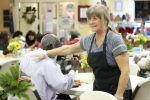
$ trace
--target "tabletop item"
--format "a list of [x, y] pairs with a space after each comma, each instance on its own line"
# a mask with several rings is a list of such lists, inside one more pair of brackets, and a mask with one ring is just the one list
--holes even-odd
[[140, 54], [141, 52], [139, 47], [133, 47], [133, 58], [134, 58], [136, 54]]

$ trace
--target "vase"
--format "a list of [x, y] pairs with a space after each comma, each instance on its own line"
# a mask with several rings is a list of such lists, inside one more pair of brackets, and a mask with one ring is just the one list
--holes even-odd
[[13, 58], [17, 58], [18, 56], [17, 51], [15, 50], [13, 50], [12, 54]]
[[18, 100], [18, 97], [16, 96], [14, 96], [10, 94], [9, 93], [8, 98], [7, 100]]
[[140, 47], [141, 52], [143, 52], [143, 44], [139, 44], [139, 49]]

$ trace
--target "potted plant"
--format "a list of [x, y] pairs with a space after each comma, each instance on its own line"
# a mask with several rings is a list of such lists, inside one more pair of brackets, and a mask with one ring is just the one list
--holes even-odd
[[31, 77], [26, 76], [22, 76], [22, 73], [20, 69], [19, 71], [19, 65], [15, 65], [17, 66], [12, 66], [8, 69], [10, 69], [10, 72], [7, 72], [3, 74], [4, 73], [0, 73], [0, 86], [3, 90], [4, 91], [0, 90], [0, 95], [2, 95], [2, 100], [8, 98], [8, 100], [17, 100], [19, 98], [20, 100], [23, 96], [26, 100], [30, 100], [30, 97], [26, 94], [24, 93], [29, 90], [29, 88], [34, 86], [31, 81], [30, 78]]
[[17, 50], [20, 50], [22, 48], [21, 44], [18, 43], [19, 40], [18, 37], [13, 38], [15, 39], [11, 39], [9, 45], [7, 47], [8, 50], [12, 51], [13, 57], [16, 58], [17, 56]]

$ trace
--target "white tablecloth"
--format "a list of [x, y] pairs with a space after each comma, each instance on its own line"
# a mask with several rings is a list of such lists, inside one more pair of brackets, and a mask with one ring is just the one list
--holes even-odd
[[14, 58], [12, 57], [8, 57], [6, 58], [0, 58], [0, 65], [6, 62], [14, 60], [19, 60], [20, 63], [23, 57]]
[[[78, 73], [77, 77], [78, 78], [76, 79], [81, 81], [86, 83], [84, 83], [79, 87], [73, 88], [70, 90], [64, 93], [65, 94], [73, 95], [77, 95], [78, 96], [87, 91], [92, 91], [93, 89], [93, 81], [95, 81], [91, 78], [93, 78], [93, 74], [91, 73]], [[130, 77], [132, 89], [134, 92], [134, 90], [136, 87], [138, 83], [139, 82], [144, 79], [144, 78], [136, 76], [130, 75]], [[89, 84], [86, 84], [87, 83]]]
[[[143, 52], [141, 52], [141, 54], [144, 58], [145, 57], [150, 53], [150, 51], [146, 50], [143, 50]], [[132, 57], [133, 57], [133, 52], [129, 52], [129, 56]]]

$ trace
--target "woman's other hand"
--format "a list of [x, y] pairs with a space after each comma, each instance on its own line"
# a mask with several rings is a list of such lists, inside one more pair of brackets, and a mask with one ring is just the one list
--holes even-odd
[[31, 57], [35, 57], [35, 59], [42, 59], [46, 57], [47, 57], [46, 51], [45, 50], [42, 52], [35, 52], [30, 54]]

